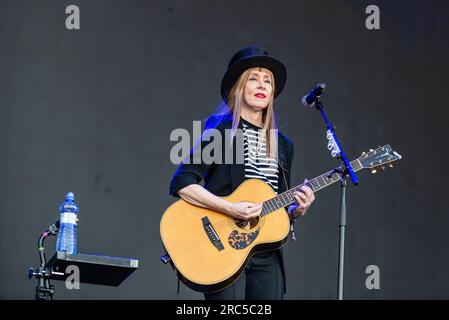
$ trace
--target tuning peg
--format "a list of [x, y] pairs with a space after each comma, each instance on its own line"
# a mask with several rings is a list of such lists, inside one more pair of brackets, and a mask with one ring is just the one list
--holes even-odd
[[389, 165], [392, 169], [394, 166], [391, 162]]
[[365, 152], [363, 152], [362, 151], [361, 156], [363, 156], [367, 153]]
[[381, 168], [384, 172], [385, 168], [386, 170], [385, 166], [381, 166]]
[[378, 171], [377, 170], [373, 168], [371, 172], [373, 174], [374, 174]]
[[370, 153], [371, 152], [375, 151], [373, 149], [369, 149]]

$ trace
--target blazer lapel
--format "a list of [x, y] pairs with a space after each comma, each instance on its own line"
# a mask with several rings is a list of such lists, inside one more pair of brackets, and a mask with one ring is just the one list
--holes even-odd
[[[243, 163], [238, 163], [237, 158], [236, 148], [237, 146], [236, 139], [234, 136], [233, 147], [233, 164], [229, 165], [231, 186], [232, 192], [241, 184], [244, 182], [245, 178], [245, 169], [244, 160]], [[240, 121], [238, 128], [241, 130], [244, 129]]]
[[285, 152], [286, 149], [284, 143], [283, 139], [278, 136], [278, 193], [281, 193], [289, 189], [288, 180], [287, 182], [286, 177], [289, 173], [288, 171], [287, 160]]

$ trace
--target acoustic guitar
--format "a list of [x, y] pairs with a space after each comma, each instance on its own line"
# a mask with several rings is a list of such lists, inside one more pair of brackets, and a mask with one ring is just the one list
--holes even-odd
[[[261, 213], [258, 217], [247, 221], [236, 219], [225, 214], [196, 206], [182, 200], [177, 201], [167, 208], [161, 219], [160, 230], [163, 245], [177, 274], [184, 283], [193, 290], [204, 292], [212, 292], [220, 290], [232, 284], [239, 276], [244, 269], [250, 257], [257, 252], [278, 249], [287, 241], [290, 225], [289, 218], [285, 208], [296, 201], [293, 195], [304, 183], [277, 195], [269, 185], [258, 179], [250, 179], [245, 181], [232, 193], [224, 199], [233, 202], [247, 201], [252, 202], [263, 202]], [[384, 168], [386, 164], [391, 165], [402, 157], [389, 146], [385, 145], [362, 155], [350, 163], [355, 172], [364, 169], [372, 169], [373, 174], [378, 166]], [[333, 170], [321, 175], [305, 183], [315, 192], [327, 187], [341, 179], [340, 174]]]

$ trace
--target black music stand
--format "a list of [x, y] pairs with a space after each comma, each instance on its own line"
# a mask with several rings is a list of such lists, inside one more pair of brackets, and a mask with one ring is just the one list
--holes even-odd
[[59, 227], [59, 221], [51, 225], [40, 237], [38, 241], [38, 247], [40, 259], [40, 265], [37, 269], [30, 268], [28, 271], [28, 278], [31, 279], [34, 277], [39, 281], [36, 287], [35, 300], [53, 300], [54, 286], [50, 284], [50, 279], [65, 281], [72, 273], [66, 273], [67, 266], [76, 266], [79, 271], [79, 283], [85, 283], [117, 287], [130, 275], [138, 268], [138, 260], [129, 258], [115, 257], [92, 254], [81, 254], [74, 255], [63, 252], [56, 252], [47, 264], [44, 249], [44, 241], [48, 236], [57, 234]]
[[131, 274], [138, 268], [138, 260], [134, 259], [90, 254], [86, 254], [80, 253], [76, 255], [69, 254], [65, 252], [56, 252], [54, 255], [46, 265], [51, 271], [50, 279], [64, 281], [72, 274], [64, 272], [68, 266], [74, 266], [78, 267], [80, 276], [80, 283], [85, 283], [98, 285], [113, 286], [117, 287]]

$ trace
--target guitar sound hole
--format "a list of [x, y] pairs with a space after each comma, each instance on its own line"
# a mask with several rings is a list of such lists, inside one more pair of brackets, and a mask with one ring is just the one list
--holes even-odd
[[249, 220], [234, 219], [235, 223], [238, 227], [242, 229], [247, 230], [254, 228], [258, 223], [259, 221], [259, 217], [254, 218]]

